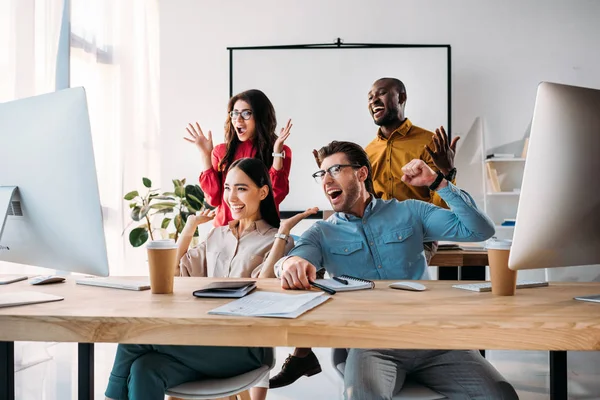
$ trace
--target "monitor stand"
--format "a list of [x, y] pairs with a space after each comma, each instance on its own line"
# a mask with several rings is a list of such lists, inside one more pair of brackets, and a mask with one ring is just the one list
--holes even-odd
[[17, 197], [18, 191], [18, 186], [0, 186], [0, 238], [1, 238], [8, 215], [14, 215], [14, 211], [12, 205], [12, 200]]

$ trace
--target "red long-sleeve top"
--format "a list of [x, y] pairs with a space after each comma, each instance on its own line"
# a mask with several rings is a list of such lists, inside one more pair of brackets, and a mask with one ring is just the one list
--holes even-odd
[[[218, 208], [214, 221], [214, 226], [224, 226], [233, 219], [229, 208], [223, 199], [224, 183], [226, 175], [218, 171], [218, 167], [226, 152], [226, 144], [219, 144], [212, 150], [212, 168], [202, 172], [199, 178], [200, 186], [204, 193], [207, 201], [210, 205]], [[289, 175], [291, 167], [291, 151], [289, 147], [284, 144], [285, 157], [283, 160], [283, 166], [279, 171], [270, 166], [269, 173], [273, 189], [274, 197], [277, 209], [289, 192]], [[235, 152], [234, 160], [242, 158], [254, 158], [256, 155], [256, 150], [251, 141], [244, 141], [239, 144]]]

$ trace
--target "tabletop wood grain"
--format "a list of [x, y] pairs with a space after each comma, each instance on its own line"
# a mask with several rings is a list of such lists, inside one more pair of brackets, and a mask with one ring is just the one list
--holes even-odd
[[[600, 350], [600, 304], [575, 301], [574, 296], [600, 293], [600, 283], [552, 283], [548, 288], [518, 289], [516, 296], [502, 297], [452, 288], [453, 281], [425, 281], [428, 289], [422, 293], [389, 289], [386, 281], [377, 281], [375, 290], [338, 293], [330, 300], [296, 319], [254, 318], [207, 315], [208, 311], [230, 300], [224, 299], [200, 299], [192, 296], [192, 291], [212, 281], [206, 278], [176, 278], [174, 295], [154, 295], [147, 291], [139, 292], [77, 285], [71, 277], [66, 283], [32, 287], [26, 281], [0, 286], [0, 294], [12, 291], [32, 290], [64, 296], [65, 300], [59, 302], [4, 308], [0, 308], [0, 340], [9, 341], [103, 342], [243, 346], [349, 347], [376, 348], [449, 349]], [[258, 290], [281, 291], [278, 279], [259, 280]], [[290, 294], [301, 293], [296, 291], [285, 291]]]

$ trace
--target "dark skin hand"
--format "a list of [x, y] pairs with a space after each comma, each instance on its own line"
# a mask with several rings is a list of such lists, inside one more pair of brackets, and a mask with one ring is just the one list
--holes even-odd
[[434, 149], [432, 149], [426, 145], [425, 148], [432, 158], [435, 165], [445, 176], [454, 168], [454, 161], [457, 143], [460, 137], [454, 137], [449, 145], [448, 141], [448, 137], [443, 126], [435, 130], [433, 137], [433, 143]]
[[320, 167], [320, 165], [318, 157], [318, 151], [315, 149], [314, 148], [312, 152], [314, 157], [314, 158], [317, 165], [317, 167], [321, 168]]

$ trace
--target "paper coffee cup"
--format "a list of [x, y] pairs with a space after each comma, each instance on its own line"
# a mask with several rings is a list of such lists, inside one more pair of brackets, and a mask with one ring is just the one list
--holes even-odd
[[493, 295], [507, 296], [511, 296], [515, 294], [516, 289], [517, 271], [509, 270], [508, 263], [512, 241], [506, 240], [491, 239], [486, 242], [486, 249], [487, 249], [492, 291]]
[[168, 294], [173, 293], [174, 274], [176, 269], [177, 261], [176, 257], [177, 251], [177, 245], [172, 239], [158, 240], [151, 241], [146, 245], [148, 257], [149, 272], [151, 291], [154, 294]]

